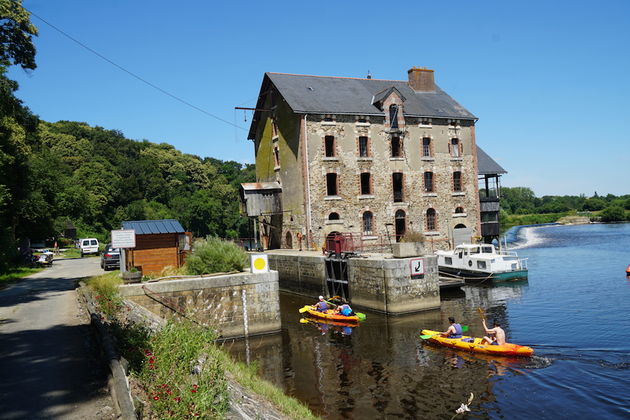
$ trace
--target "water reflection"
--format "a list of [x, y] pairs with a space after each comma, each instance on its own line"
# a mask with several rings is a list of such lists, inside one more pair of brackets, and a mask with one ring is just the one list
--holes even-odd
[[[250, 345], [253, 359], [257, 361], [262, 375], [289, 394], [305, 402], [317, 414], [326, 418], [375, 418], [400, 417], [449, 418], [472, 391], [476, 397], [471, 407], [474, 413], [482, 418], [498, 410], [492, 390], [494, 381], [503, 376], [522, 373], [518, 362], [467, 354], [425, 344], [418, 338], [422, 328], [444, 331], [448, 325], [448, 317], [453, 316], [460, 322], [470, 325], [470, 335], [478, 335], [484, 332], [475, 309], [482, 305], [490, 316], [499, 318], [510, 335], [505, 300], [519, 298], [526, 283], [504, 287], [464, 287], [463, 291], [445, 296], [440, 310], [394, 317], [368, 312], [368, 319], [355, 328], [302, 318], [297, 310], [304, 305], [304, 299], [290, 294], [281, 294], [282, 333], [272, 336], [250, 339]], [[244, 361], [242, 341], [235, 341], [228, 349]]]

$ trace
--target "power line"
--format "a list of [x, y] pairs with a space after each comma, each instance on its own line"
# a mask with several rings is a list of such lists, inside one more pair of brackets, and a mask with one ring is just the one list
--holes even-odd
[[50, 27], [80, 46], [122, 71], [126, 73], [149, 86], [166, 95], [204, 114], [241, 130], [247, 131], [247, 129], [228, 121], [209, 112], [195, 105], [188, 102], [150, 82], [130, 71], [113, 61], [73, 37], [33, 12], [25, 7], [24, 9]]

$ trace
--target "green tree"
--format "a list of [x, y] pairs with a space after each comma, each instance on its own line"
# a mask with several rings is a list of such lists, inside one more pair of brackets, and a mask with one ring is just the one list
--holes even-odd
[[37, 28], [30, 21], [30, 15], [22, 6], [22, 0], [0, 0], [0, 63], [6, 66], [14, 65], [18, 65], [25, 69], [36, 69], [35, 59], [36, 51], [34, 46], [32, 37], [38, 34]]
[[607, 207], [602, 211], [601, 216], [601, 220], [604, 222], [613, 222], [622, 221], [626, 220], [625, 210], [621, 207], [616, 205], [612, 205]]

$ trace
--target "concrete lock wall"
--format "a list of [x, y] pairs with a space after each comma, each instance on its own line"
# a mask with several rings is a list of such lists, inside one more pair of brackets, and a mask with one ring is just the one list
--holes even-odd
[[[440, 307], [439, 283], [436, 256], [427, 256], [420, 258], [390, 259], [350, 259], [348, 264], [351, 300], [353, 304], [391, 314], [399, 314], [434, 309]], [[418, 260], [422, 260], [424, 274], [421, 278], [412, 276], [412, 265], [416, 265]]]
[[[399, 314], [440, 308], [439, 282], [436, 256], [395, 259], [379, 257], [359, 258], [347, 259], [350, 300], [352, 305], [391, 314]], [[324, 256], [302, 256], [287, 254], [269, 254], [269, 264], [271, 268], [278, 271], [280, 289], [312, 297], [326, 293], [326, 281], [325, 260]], [[411, 276], [413, 262], [422, 259], [424, 275], [420, 278]]]
[[279, 283], [280, 289], [292, 292], [314, 296], [324, 294], [326, 289], [326, 282], [325, 259], [323, 256], [306, 256], [274, 254], [269, 253], [269, 265], [272, 270], [276, 270], [279, 274]]
[[275, 332], [280, 330], [278, 272], [273, 271], [259, 274], [245, 273], [207, 277], [197, 277], [149, 283], [131, 284], [120, 286], [121, 296], [142, 306], [162, 318], [169, 319], [179, 316], [177, 312], [195, 320], [215, 327], [222, 338], [243, 337], [247, 330], [249, 335]]

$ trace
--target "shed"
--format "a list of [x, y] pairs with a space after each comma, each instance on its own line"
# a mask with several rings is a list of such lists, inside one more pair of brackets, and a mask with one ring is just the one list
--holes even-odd
[[126, 221], [122, 223], [122, 228], [126, 230], [134, 229], [136, 238], [136, 248], [126, 249], [125, 260], [126, 270], [135, 267], [144, 274], [158, 274], [165, 268], [169, 266], [180, 268], [184, 263], [186, 255], [191, 250], [192, 234], [185, 231], [179, 222], [173, 219], [158, 220]]
[[267, 215], [282, 214], [282, 199], [281, 201], [282, 187], [278, 182], [258, 182], [256, 183], [242, 183], [240, 188], [241, 208], [241, 213], [251, 217]]

